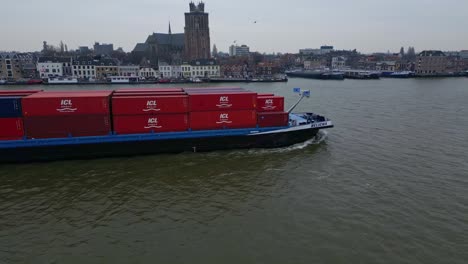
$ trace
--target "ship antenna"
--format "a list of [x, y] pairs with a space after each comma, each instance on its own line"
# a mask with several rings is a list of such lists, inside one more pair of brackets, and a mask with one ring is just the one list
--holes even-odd
[[293, 92], [296, 93], [298, 93], [300, 96], [299, 100], [291, 107], [289, 108], [287, 112], [290, 113], [296, 108], [303, 99], [305, 97], [309, 98], [310, 96], [310, 91], [311, 90], [303, 91], [299, 88], [293, 88]]

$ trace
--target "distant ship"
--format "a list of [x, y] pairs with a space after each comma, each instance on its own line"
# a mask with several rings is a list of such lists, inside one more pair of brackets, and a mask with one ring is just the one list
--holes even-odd
[[387, 78], [410, 78], [415, 76], [414, 72], [410, 71], [398, 71], [392, 72], [394, 71], [390, 71], [388, 72], [382, 72], [381, 76]]
[[358, 79], [362, 80], [371, 79], [379, 79], [381, 75], [381, 72], [362, 70], [344, 70], [344, 77], [348, 79]]
[[78, 79], [73, 77], [58, 77], [54, 78], [48, 78], [47, 80], [47, 84], [61, 84], [59, 85], [68, 84], [78, 84]]
[[344, 76], [342, 72], [338, 72], [326, 70], [300, 70], [298, 71], [287, 71], [286, 73], [288, 77], [293, 77], [308, 78], [312, 79], [329, 80], [343, 80]]

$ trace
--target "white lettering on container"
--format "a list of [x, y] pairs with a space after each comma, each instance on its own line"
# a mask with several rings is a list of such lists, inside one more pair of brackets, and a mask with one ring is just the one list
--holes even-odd
[[142, 110], [145, 112], [154, 111], [161, 111], [159, 110], [161, 109], [157, 108], [157, 104], [156, 100], [148, 100], [146, 106], [146, 108]]
[[158, 123], [158, 118], [156, 118], [152, 117], [154, 118], [149, 118], [147, 124], [148, 125], [144, 127], [145, 129], [154, 128], [160, 128], [163, 126], [159, 126]]
[[220, 113], [219, 119], [220, 120], [215, 123], [220, 124], [224, 124], [222, 123], [229, 124], [233, 122], [229, 120], [229, 116], [228, 113], [222, 113], [221, 115]]
[[275, 107], [273, 99], [265, 99], [265, 102], [263, 107], [262, 108], [262, 109], [267, 110], [272, 110], [276, 108], [276, 105]]
[[227, 96], [220, 96], [219, 100], [219, 104], [215, 105], [221, 108], [229, 108], [233, 105], [229, 103], [229, 97]]
[[78, 109], [73, 107], [73, 104], [71, 99], [62, 99], [60, 103], [60, 108], [56, 109], [58, 112], [65, 113], [72, 113], [76, 111]]

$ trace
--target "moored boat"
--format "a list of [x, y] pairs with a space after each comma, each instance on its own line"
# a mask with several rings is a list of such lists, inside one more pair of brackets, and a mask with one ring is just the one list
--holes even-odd
[[107, 78], [107, 81], [113, 84], [122, 84], [135, 83], [139, 82], [139, 77], [123, 76], [111, 76]]
[[73, 84], [78, 84], [78, 79], [73, 77], [57, 77], [55, 78], [48, 78], [47, 80], [47, 84], [56, 85]]
[[398, 71], [394, 72], [383, 72], [381, 76], [385, 78], [410, 78], [414, 77], [414, 72], [408, 71]]
[[367, 80], [374, 79], [380, 79], [381, 74], [380, 72], [363, 70], [344, 70], [344, 78], [349, 79]]
[[344, 76], [342, 72], [327, 71], [319, 70], [301, 70], [299, 71], [290, 71], [286, 72], [287, 76], [290, 77], [310, 78], [310, 79], [331, 80], [343, 80]]

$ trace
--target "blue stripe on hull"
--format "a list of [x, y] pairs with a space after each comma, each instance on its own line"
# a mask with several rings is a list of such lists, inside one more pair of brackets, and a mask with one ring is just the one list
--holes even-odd
[[64, 145], [96, 144], [103, 143], [134, 142], [140, 141], [157, 140], [183, 139], [196, 138], [201, 138], [214, 137], [251, 135], [256, 133], [265, 132], [288, 128], [289, 127], [269, 127], [267, 128], [230, 129], [218, 130], [190, 131], [180, 132], [155, 133], [123, 135], [111, 135], [105, 136], [83, 137], [56, 138], [48, 139], [30, 139], [6, 141], [0, 141], [0, 149], [31, 147], [57, 146]]

